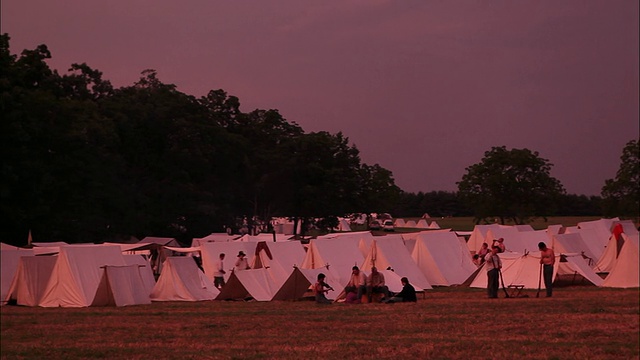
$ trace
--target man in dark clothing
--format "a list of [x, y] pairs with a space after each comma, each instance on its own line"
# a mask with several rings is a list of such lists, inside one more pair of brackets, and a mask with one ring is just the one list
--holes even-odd
[[402, 291], [386, 301], [384, 301], [385, 303], [404, 302], [417, 302], [416, 292], [414, 287], [411, 285], [406, 277], [401, 278], [401, 280], [403, 287]]

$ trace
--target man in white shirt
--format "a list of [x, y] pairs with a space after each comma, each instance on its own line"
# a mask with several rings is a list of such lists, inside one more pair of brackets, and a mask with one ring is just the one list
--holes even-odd
[[501, 260], [498, 254], [500, 252], [500, 248], [496, 245], [493, 245], [491, 251], [491, 252], [486, 255], [485, 259], [488, 281], [487, 285], [488, 295], [489, 298], [498, 298], [499, 280], [499, 273], [502, 266]]
[[214, 280], [214, 286], [219, 289], [220, 289], [225, 285], [224, 276], [225, 273], [223, 261], [225, 257], [225, 253], [221, 253], [219, 256], [219, 260], [217, 261], [215, 265]]

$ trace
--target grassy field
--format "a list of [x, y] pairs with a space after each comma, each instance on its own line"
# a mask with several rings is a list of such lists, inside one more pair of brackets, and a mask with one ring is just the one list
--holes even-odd
[[414, 304], [317, 305], [309, 301], [287, 302], [234, 302], [214, 301], [191, 303], [165, 303], [119, 308], [107, 307], [71, 309], [57, 308], [53, 309], [7, 306], [1, 307], [1, 359], [353, 359], [488, 359], [639, 359], [639, 289], [609, 289], [577, 286], [557, 288], [553, 298], [535, 298], [535, 291], [527, 291], [529, 298], [487, 299], [484, 289], [440, 288], [429, 291]]

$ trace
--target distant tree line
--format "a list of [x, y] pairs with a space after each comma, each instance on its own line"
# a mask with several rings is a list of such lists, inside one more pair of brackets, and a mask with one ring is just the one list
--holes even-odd
[[[276, 110], [256, 109], [247, 113], [240, 111], [240, 100], [222, 90], [214, 90], [199, 98], [179, 92], [174, 85], [162, 83], [154, 70], [144, 70], [139, 80], [131, 86], [116, 88], [97, 71], [86, 64], [72, 64], [66, 75], [51, 70], [45, 61], [52, 56], [44, 44], [15, 56], [9, 50], [9, 36], [0, 35], [0, 135], [2, 163], [0, 170], [0, 215], [4, 222], [0, 230], [0, 242], [23, 245], [30, 230], [35, 241], [100, 242], [130, 236], [159, 236], [174, 237], [187, 244], [191, 239], [238, 226], [244, 218], [268, 220], [272, 217], [289, 217], [307, 228], [313, 225], [325, 230], [337, 225], [337, 217], [355, 213], [389, 212], [397, 217], [420, 216], [425, 213], [435, 216], [475, 216], [478, 220], [494, 216], [525, 221], [533, 216], [570, 215], [612, 215], [637, 212], [637, 141], [624, 153], [620, 175], [606, 183], [606, 198], [566, 195], [559, 182], [547, 174], [551, 164], [528, 150], [495, 148], [486, 153], [482, 163], [468, 167], [457, 192], [405, 193], [395, 185], [392, 172], [378, 165], [369, 165], [362, 162], [357, 148], [341, 133], [305, 132], [297, 123], [288, 121]], [[628, 194], [635, 190], [636, 197], [629, 201]]]

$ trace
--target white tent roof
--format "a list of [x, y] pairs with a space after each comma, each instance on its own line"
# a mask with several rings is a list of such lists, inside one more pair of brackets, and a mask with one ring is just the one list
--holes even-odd
[[626, 236], [624, 244], [623, 244], [615, 264], [601, 286], [607, 287], [628, 288], [639, 287], [639, 250], [638, 237], [637, 236]]
[[[538, 231], [516, 231], [515, 233], [511, 233], [509, 237], [504, 237], [504, 242], [506, 250], [507, 251], [517, 252], [523, 254], [527, 252], [532, 252], [539, 251], [538, 245], [540, 242], [544, 242], [549, 245], [550, 241], [547, 231], [545, 230], [540, 230]], [[492, 231], [490, 229], [489, 235], [491, 235]], [[488, 243], [490, 247], [492, 243]]]
[[[562, 254], [560, 263], [558, 265], [557, 275], [563, 275], [580, 274], [587, 280], [593, 284], [597, 286], [601, 286], [603, 282], [603, 279], [595, 273], [581, 254]], [[566, 262], [562, 261], [563, 258]]]
[[69, 245], [62, 246], [52, 273], [39, 305], [43, 307], [83, 307], [95, 305], [105, 305], [112, 304], [114, 293], [131, 291], [133, 290], [116, 286], [110, 287], [105, 276], [105, 266], [126, 266], [120, 247], [108, 245]]
[[424, 219], [420, 219], [416, 224], [415, 228], [425, 228], [423, 229], [429, 228], [429, 226], [428, 222]]
[[405, 223], [404, 219], [399, 218], [395, 220], [394, 225], [396, 227], [405, 227]]
[[435, 221], [431, 221], [431, 222], [428, 227], [430, 229], [440, 229], [440, 228], [439, 224]]
[[126, 253], [123, 257], [127, 265], [137, 265], [138, 267], [139, 276], [140, 276], [146, 293], [148, 297], [149, 296], [156, 282], [150, 262], [140, 255], [134, 254], [130, 255]]
[[467, 243], [470, 252], [477, 252], [481, 247], [485, 240], [487, 233], [490, 229], [497, 229], [502, 226], [498, 224], [491, 224], [487, 225], [475, 225]]
[[237, 235], [223, 233], [213, 233], [209, 235], [202, 238], [193, 238], [191, 246], [194, 247], [199, 247], [202, 243], [213, 242], [229, 242], [233, 241], [241, 236]]
[[603, 230], [603, 228], [594, 227], [592, 228], [568, 228], [565, 233], [578, 233], [582, 238], [585, 244], [589, 249], [588, 256], [593, 258], [595, 262], [601, 257], [603, 253], [611, 235], [611, 232], [607, 230]]
[[462, 283], [478, 268], [473, 263], [468, 250], [456, 235], [452, 232], [423, 232], [418, 237], [413, 251], [411, 256], [431, 285], [449, 286]]
[[219, 291], [197, 266], [193, 258], [184, 256], [168, 257], [156, 284], [153, 289], [150, 296], [152, 301], [194, 301], [213, 300], [219, 293]]
[[[363, 261], [361, 266], [361, 270], [369, 272], [374, 265], [381, 272], [390, 268], [400, 277], [407, 277], [410, 283], [423, 289], [430, 289], [432, 288], [430, 283], [412, 258], [404, 243], [404, 241], [400, 235], [389, 235], [376, 238], [371, 245], [367, 255]], [[390, 280], [384, 278], [387, 282]]]
[[415, 228], [417, 227], [417, 223], [416, 222], [412, 220], [407, 220], [409, 221], [405, 221], [405, 223], [404, 227], [409, 228]]
[[591, 266], [594, 266], [597, 259], [595, 259], [589, 248], [585, 243], [580, 233], [567, 233], [563, 234], [559, 234], [553, 235], [552, 239], [552, 243], [551, 247], [557, 253], [562, 253], [566, 254], [571, 253], [576, 253], [583, 254], [587, 257], [590, 258], [592, 263]]

